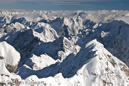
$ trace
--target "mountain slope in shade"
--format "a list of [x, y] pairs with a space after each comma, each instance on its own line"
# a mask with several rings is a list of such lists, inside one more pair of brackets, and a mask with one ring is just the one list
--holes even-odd
[[100, 42], [104, 44], [105, 48], [106, 48], [115, 56], [123, 61], [129, 66], [128, 59], [129, 61], [128, 57], [129, 59], [128, 55], [129, 57], [128, 51], [129, 53], [129, 46], [128, 48], [129, 44], [128, 45], [129, 40], [128, 37], [129, 37], [128, 32], [129, 34], [129, 24], [126, 23], [122, 21], [113, 21], [107, 24], [103, 25], [102, 24], [102, 28], [106, 27], [103, 31], [102, 30], [98, 39]]
[[31, 85], [38, 86], [34, 81], [40, 83], [39, 86], [129, 86], [129, 70], [128, 65], [129, 67], [128, 58], [129, 46], [128, 42], [129, 34], [128, 36], [129, 30], [129, 19], [128, 17], [129, 11], [119, 11], [115, 10], [109, 11], [104, 10], [100, 11], [10, 11], [0, 10], [0, 71], [0, 85], [7, 83], [7, 80], [12, 83], [13, 81], [17, 81], [16, 85], [25, 86]]
[[[65, 78], [63, 77], [62, 73], [57, 73], [54, 77], [42, 78], [38, 78], [38, 77], [34, 75], [29, 77], [24, 80], [28, 81], [26, 80], [34, 81], [32, 80], [39, 82], [39, 81], [44, 82], [45, 85], [48, 86], [128, 86], [129, 84], [129, 69], [125, 64], [115, 57], [104, 48], [103, 45], [95, 40], [92, 40], [92, 41], [86, 44], [83, 53], [84, 51], [83, 55], [84, 57], [80, 56], [82, 55], [80, 54], [74, 57], [74, 61], [73, 59], [71, 59], [71, 63], [67, 62], [70, 67], [74, 67], [74, 69], [71, 70], [71, 72], [77, 69], [75, 68], [78, 67], [80, 65], [74, 64], [80, 62], [84, 63], [80, 69], [75, 73], [75, 75], [69, 78]], [[67, 72], [66, 69], [64, 68], [64, 71]], [[86, 60], [83, 60], [87, 58], [90, 58]], [[44, 72], [43, 72], [39, 74], [46, 73]], [[71, 58], [73, 57], [69, 57], [67, 58]], [[90, 52], [85, 52], [88, 51]], [[79, 62], [74, 62], [77, 61]], [[66, 77], [66, 75], [64, 76]], [[79, 60], [76, 60], [77, 59]], [[81, 66], [81, 63], [80, 64]]]

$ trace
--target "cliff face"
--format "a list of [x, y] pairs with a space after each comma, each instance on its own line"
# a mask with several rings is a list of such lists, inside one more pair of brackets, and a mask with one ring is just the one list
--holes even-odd
[[129, 43], [128, 45], [129, 39], [129, 26], [128, 15], [129, 11], [108, 11], [102, 10], [104, 11], [32, 11], [34, 12], [28, 11], [17, 12], [13, 11], [1, 11], [0, 14], [0, 74], [0, 83], [7, 84], [7, 81], [20, 81], [16, 84], [23, 86], [27, 85], [34, 85], [34, 83], [28, 84], [23, 82], [44, 82], [39, 84], [42, 86], [100, 86], [129, 86], [129, 62], [128, 64], [129, 58]]

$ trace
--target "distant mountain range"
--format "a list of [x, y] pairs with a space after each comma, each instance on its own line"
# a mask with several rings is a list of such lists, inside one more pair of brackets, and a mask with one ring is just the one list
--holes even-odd
[[115, 10], [109, 11], [105, 10], [97, 11], [22, 11], [16, 11], [0, 10], [0, 86], [8, 85], [11, 86], [72, 86], [129, 86], [129, 33], [129, 11], [122, 11]]

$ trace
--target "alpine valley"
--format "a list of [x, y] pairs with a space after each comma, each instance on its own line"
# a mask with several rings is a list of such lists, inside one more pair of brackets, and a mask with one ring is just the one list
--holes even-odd
[[105, 10], [91, 11], [85, 11], [81, 10], [75, 11], [40, 11], [10, 10], [0, 10], [0, 86], [129, 86], [129, 11], [115, 10], [109, 11]]

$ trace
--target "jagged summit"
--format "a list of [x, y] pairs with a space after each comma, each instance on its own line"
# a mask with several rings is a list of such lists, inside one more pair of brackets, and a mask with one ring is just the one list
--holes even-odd
[[[40, 86], [128, 86], [129, 82], [128, 53], [129, 49], [128, 45], [129, 39], [128, 40], [129, 26], [128, 15], [129, 11], [108, 11], [104, 10], [100, 11], [6, 11], [2, 10], [0, 13], [0, 73], [0, 85], [8, 85], [7, 81], [11, 82], [16, 81], [14, 85], [23, 86], [37, 86], [37, 83], [32, 83], [34, 82], [43, 82], [38, 85]], [[28, 84], [23, 82], [27, 82], [28, 81], [32, 82]]]

